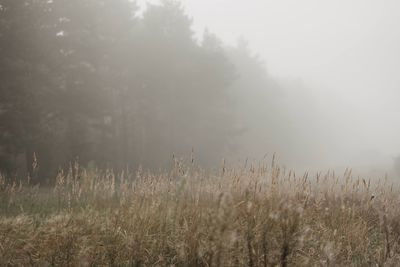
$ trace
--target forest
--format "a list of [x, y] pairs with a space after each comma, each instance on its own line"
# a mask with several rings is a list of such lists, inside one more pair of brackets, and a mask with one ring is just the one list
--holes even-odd
[[[140, 0], [0, 0], [0, 266], [216, 266], [282, 266], [399, 266], [400, 260], [400, 156], [396, 155], [398, 107], [391, 106], [397, 89], [387, 72], [400, 69], [384, 56], [396, 59], [395, 55], [376, 49], [396, 42], [373, 35], [375, 30], [389, 38], [394, 31], [386, 31], [392, 10], [385, 6], [383, 21], [376, 20], [381, 9], [373, 8], [376, 16], [372, 20], [366, 1], [359, 5], [355, 1], [263, 1], [245, 2], [204, 0], [200, 2], [164, 0], [144, 6]], [[263, 28], [251, 39], [268, 47], [256, 51], [245, 37], [240, 37], [235, 44], [225, 41], [230, 17], [240, 20], [239, 15], [248, 20], [247, 31]], [[200, 33], [192, 15], [194, 9], [203, 13], [208, 1], [206, 20], [216, 26], [226, 18], [225, 29], [216, 33], [206, 27]], [[295, 78], [276, 75], [279, 64], [286, 71], [299, 67], [306, 78], [325, 79], [331, 87], [321, 86]], [[372, 61], [365, 65], [358, 52]], [[213, 20], [219, 8], [224, 14]], [[265, 56], [267, 49], [276, 53], [269, 54], [271, 61]], [[363, 42], [364, 33], [371, 42]], [[330, 29], [334, 39], [327, 38]], [[271, 26], [266, 24], [269, 13]], [[386, 65], [373, 64], [385, 61]]]
[[[90, 165], [102, 168], [113, 168], [117, 170], [136, 169], [140, 166], [152, 169], [168, 167], [173, 156], [188, 156], [193, 148], [201, 163], [206, 165], [221, 159], [225, 152], [235, 150], [232, 140], [244, 131], [246, 126], [241, 123], [237, 105], [237, 92], [249, 86], [250, 79], [260, 83], [259, 87], [268, 84], [262, 62], [248, 50], [245, 41], [241, 41], [237, 47], [225, 47], [216, 35], [206, 31], [200, 40], [196, 39], [191, 28], [191, 20], [178, 2], [166, 1], [161, 5], [151, 5], [140, 15], [134, 2], [126, 0], [99, 1], [93, 0], [51, 1], [37, 0], [15, 1], [0, 1], [0, 50], [1, 58], [0, 75], [1, 79], [0, 92], [0, 169], [10, 175], [24, 176], [28, 174], [34, 179], [53, 178], [59, 168], [77, 161], [84, 166]], [[241, 76], [240, 69], [253, 68], [251, 78]], [[35, 161], [41, 165], [34, 173], [32, 165]]]

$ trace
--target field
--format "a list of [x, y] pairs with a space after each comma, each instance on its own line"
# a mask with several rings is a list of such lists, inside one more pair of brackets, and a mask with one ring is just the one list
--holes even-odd
[[208, 172], [193, 165], [177, 161], [168, 173], [154, 174], [140, 170], [134, 174], [115, 174], [111, 171], [86, 170], [76, 165], [58, 174], [54, 187], [48, 188], [28, 185], [28, 181], [6, 182], [4, 177], [0, 177], [0, 261], [2, 266], [397, 266], [400, 261], [400, 199], [398, 189], [386, 180], [373, 181], [352, 177], [350, 169], [339, 175], [333, 172], [313, 175], [299, 175], [271, 163], [251, 165], [236, 169], [223, 166], [214, 172]]

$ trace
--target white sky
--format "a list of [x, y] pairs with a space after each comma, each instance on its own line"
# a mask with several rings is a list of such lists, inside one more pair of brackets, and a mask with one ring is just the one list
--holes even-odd
[[[226, 43], [235, 44], [240, 35], [249, 41], [250, 47], [264, 59], [270, 74], [281, 77], [300, 79], [313, 90], [318, 101], [327, 101], [327, 108], [338, 112], [337, 120], [348, 126], [349, 142], [360, 142], [360, 148], [373, 149], [392, 156], [400, 152], [400, 0], [270, 0], [182, 0], [186, 11], [193, 19], [195, 32], [202, 33], [206, 26]], [[159, 1], [147, 1], [155, 4]]]

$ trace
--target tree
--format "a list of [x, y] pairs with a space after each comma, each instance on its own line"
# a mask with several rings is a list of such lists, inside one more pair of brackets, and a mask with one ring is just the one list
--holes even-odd
[[14, 1], [0, 0], [0, 77], [2, 81], [0, 88], [0, 126], [1, 130], [0, 151], [7, 158], [16, 158], [12, 164], [14, 169], [21, 169], [16, 162], [23, 152], [25, 156], [26, 168], [31, 175], [33, 154], [37, 155], [41, 166], [38, 178], [51, 177], [60, 164], [67, 164], [78, 157], [81, 164], [86, 165], [90, 160], [102, 167], [110, 166], [119, 170], [140, 165], [150, 168], [165, 167], [173, 154], [185, 154], [195, 147], [202, 162], [211, 162], [222, 156], [234, 131], [231, 100], [229, 96], [230, 86], [235, 77], [234, 68], [227, 58], [221, 44], [210, 34], [206, 34], [201, 44], [194, 38], [190, 19], [178, 3], [167, 0], [160, 5], [150, 5], [141, 18], [135, 16], [137, 8], [130, 0], [60, 0], [56, 1], [38, 0]]
[[41, 36], [41, 31], [39, 18], [44, 4], [33, 0], [19, 1], [8, 1], [2, 0], [0, 4], [0, 59], [0, 78], [2, 82], [0, 86], [0, 145], [5, 153], [10, 156], [8, 171], [17, 169], [18, 157], [21, 153], [25, 153], [25, 164], [27, 172], [32, 176], [32, 168], [33, 152], [37, 149], [36, 145], [43, 136], [46, 130], [43, 126], [43, 119], [45, 115], [45, 103], [39, 101], [49, 89], [45, 77], [48, 70], [44, 64], [40, 47], [37, 36]]

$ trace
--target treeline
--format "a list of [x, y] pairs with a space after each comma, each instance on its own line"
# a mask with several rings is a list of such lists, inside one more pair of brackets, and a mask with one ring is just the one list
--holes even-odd
[[[215, 35], [205, 32], [200, 41], [195, 38], [191, 26], [192, 21], [185, 13], [180, 4], [172, 1], [165, 1], [160, 5], [149, 5], [144, 13], [139, 13], [137, 4], [128, 0], [0, 0], [0, 169], [3, 173], [24, 175], [28, 173], [38, 179], [53, 176], [59, 167], [78, 160], [83, 165], [92, 164], [101, 168], [134, 169], [141, 165], [147, 168], [158, 168], [167, 166], [173, 155], [189, 155], [193, 146], [197, 160], [204, 164], [218, 161], [228, 151], [234, 149], [234, 138], [243, 132], [244, 127], [237, 119], [237, 100], [234, 95], [234, 88], [239, 86], [240, 74], [231, 55], [238, 53], [247, 55], [247, 60], [256, 65], [261, 64], [242, 46], [226, 50]], [[33, 166], [36, 159], [39, 163], [38, 173], [33, 174]]]

